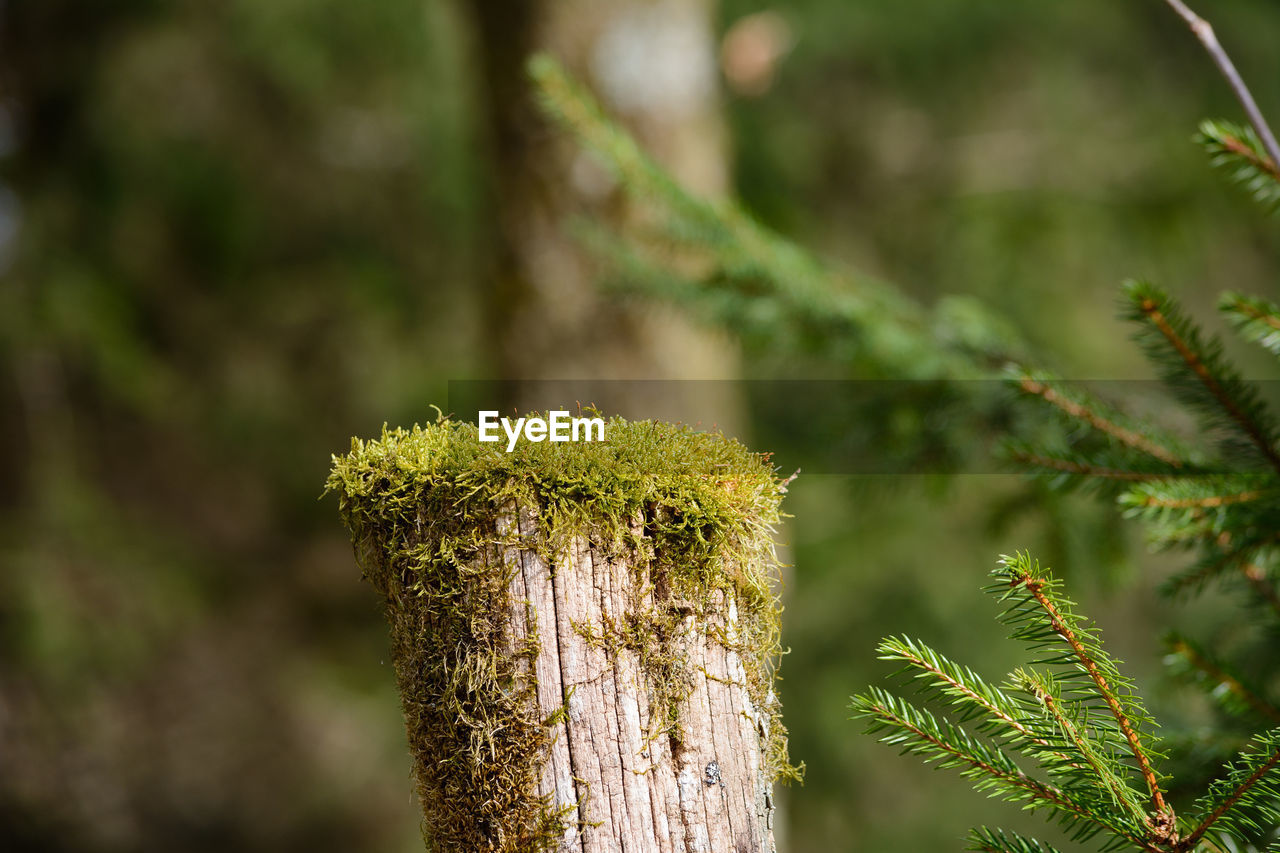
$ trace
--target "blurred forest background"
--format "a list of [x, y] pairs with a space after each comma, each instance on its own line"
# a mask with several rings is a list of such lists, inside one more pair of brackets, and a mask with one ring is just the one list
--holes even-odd
[[[1280, 238], [1246, 196], [1211, 173], [1190, 138], [1201, 117], [1240, 114], [1200, 47], [1160, 0], [1076, 0], [1066, 3], [929, 0], [726, 0], [450, 2], [446, 0], [114, 0], [0, 0], [0, 847], [13, 851], [412, 851], [422, 847], [380, 604], [360, 579], [332, 499], [317, 500], [330, 460], [354, 436], [433, 417], [451, 378], [852, 378], [841, 365], [808, 364], [691, 321], [669, 305], [601, 296], [594, 263], [562, 232], [564, 215], [587, 212], [626, 227], [609, 186], [530, 105], [522, 64], [532, 48], [558, 54], [667, 166], [700, 194], [735, 194], [765, 223], [839, 264], [884, 278], [927, 305], [948, 294], [974, 295], [1006, 320], [1066, 377], [1141, 379], [1151, 375], [1114, 315], [1117, 282], [1135, 274], [1163, 284], [1206, 320], [1216, 293], [1229, 287], [1276, 299]], [[804, 475], [791, 487], [782, 696], [795, 760], [808, 764], [806, 784], [784, 792], [783, 851], [959, 849], [966, 828], [1006, 810], [866, 739], [847, 718], [848, 695], [887, 673], [871, 654], [879, 636], [908, 632], [996, 677], [1016, 661], [979, 589], [997, 554], [1028, 547], [1059, 569], [1152, 694], [1158, 717], [1194, 726], [1200, 709], [1160, 681], [1158, 634], [1230, 603], [1176, 609], [1151, 591], [1177, 557], [1145, 557], [1139, 533], [1087, 498], [1055, 498], [1016, 474], [895, 477]], [[1269, 0], [1204, 0], [1203, 7], [1272, 119], [1280, 117], [1280, 10]], [[750, 443], [753, 427], [723, 398], [709, 411]]]

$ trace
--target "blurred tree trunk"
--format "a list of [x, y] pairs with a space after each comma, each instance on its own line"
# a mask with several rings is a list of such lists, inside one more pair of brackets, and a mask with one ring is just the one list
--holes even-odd
[[[725, 194], [728, 184], [725, 128], [721, 114], [711, 0], [517, 0], [511, 3], [475, 4], [488, 97], [488, 115], [496, 162], [495, 207], [500, 241], [489, 308], [489, 328], [501, 377], [521, 379], [657, 379], [736, 378], [736, 354], [724, 338], [652, 303], [623, 305], [598, 291], [592, 261], [565, 230], [566, 221], [576, 215], [621, 226], [627, 211], [609, 177], [540, 115], [525, 74], [526, 59], [535, 51], [549, 51], [578, 79], [590, 85], [605, 106], [687, 187], [710, 196]], [[616, 388], [623, 399], [593, 402], [651, 407], [642, 416], [731, 421], [734, 395], [727, 385], [700, 385], [672, 400], [673, 386], [655, 388], [652, 400], [635, 384]]]

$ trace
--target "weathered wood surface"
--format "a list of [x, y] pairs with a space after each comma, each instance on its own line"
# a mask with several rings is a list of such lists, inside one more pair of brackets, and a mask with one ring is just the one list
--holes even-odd
[[[513, 649], [534, 635], [539, 645], [532, 667], [540, 718], [556, 720], [538, 791], [569, 811], [557, 853], [774, 853], [772, 792], [763, 756], [767, 716], [756, 711], [747, 693], [743, 664], [734, 648], [737, 611], [732, 597], [716, 592], [701, 617], [684, 602], [668, 600], [639, 558], [607, 554], [583, 538], [576, 538], [547, 563], [529, 544], [537, 534], [537, 516], [530, 508], [513, 506], [499, 519], [500, 556], [510, 570], [510, 627]], [[654, 702], [657, 687], [634, 651], [599, 639], [626, 622], [626, 615], [651, 608], [675, 608], [685, 614], [673, 643], [689, 688], [676, 709], [682, 735], [671, 737]]]

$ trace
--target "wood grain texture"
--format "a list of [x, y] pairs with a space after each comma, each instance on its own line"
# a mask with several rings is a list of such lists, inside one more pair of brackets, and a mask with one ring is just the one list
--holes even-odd
[[[539, 556], [536, 509], [513, 505], [498, 518], [501, 558], [510, 569], [510, 635], [513, 648], [535, 637], [538, 647], [527, 675], [536, 680], [537, 713], [553, 730], [537, 792], [566, 813], [566, 828], [553, 850], [566, 853], [776, 853], [772, 833], [773, 800], [764, 758], [765, 716], [752, 707], [737, 646], [737, 607], [731, 595], [717, 591], [697, 610], [666, 599], [641, 550], [602, 548], [579, 535], [544, 559]], [[675, 636], [666, 638], [676, 662], [671, 670], [687, 681], [674, 701], [675, 730], [655, 702], [664, 694], [635, 649], [615, 640], [622, 629], [656, 608], [676, 607], [681, 614]]]

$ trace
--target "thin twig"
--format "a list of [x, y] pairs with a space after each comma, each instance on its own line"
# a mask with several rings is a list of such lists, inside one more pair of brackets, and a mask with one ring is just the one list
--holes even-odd
[[1182, 467], [1182, 462], [1176, 456], [1166, 449], [1157, 445], [1139, 433], [1126, 429], [1095, 412], [1088, 407], [1061, 395], [1054, 388], [1047, 384], [1029, 377], [1023, 377], [1019, 384], [1026, 393], [1040, 397], [1069, 416], [1085, 421], [1095, 429], [1114, 438], [1123, 444], [1145, 453], [1175, 468]]
[[1106, 479], [1130, 481], [1150, 481], [1163, 479], [1169, 475], [1159, 473], [1130, 471], [1106, 468], [1088, 464], [1019, 452], [1014, 452], [1014, 457], [1024, 464], [1084, 476]]
[[[1231, 494], [1207, 496], [1202, 498], [1170, 499], [1160, 498], [1148, 495], [1140, 496], [1134, 500], [1140, 505], [1146, 507], [1185, 509], [1217, 508], [1238, 503], [1255, 501], [1266, 496], [1266, 492], [1259, 490], [1254, 490]], [[1202, 514], [1198, 514], [1197, 521], [1203, 520]]]
[[1268, 125], [1251, 93], [1229, 57], [1218, 41], [1211, 25], [1193, 11], [1181, 0], [1166, 0], [1167, 4], [1184, 20], [1203, 45], [1229, 84], [1262, 142], [1263, 146], [1273, 163], [1280, 164], [1280, 145]]

